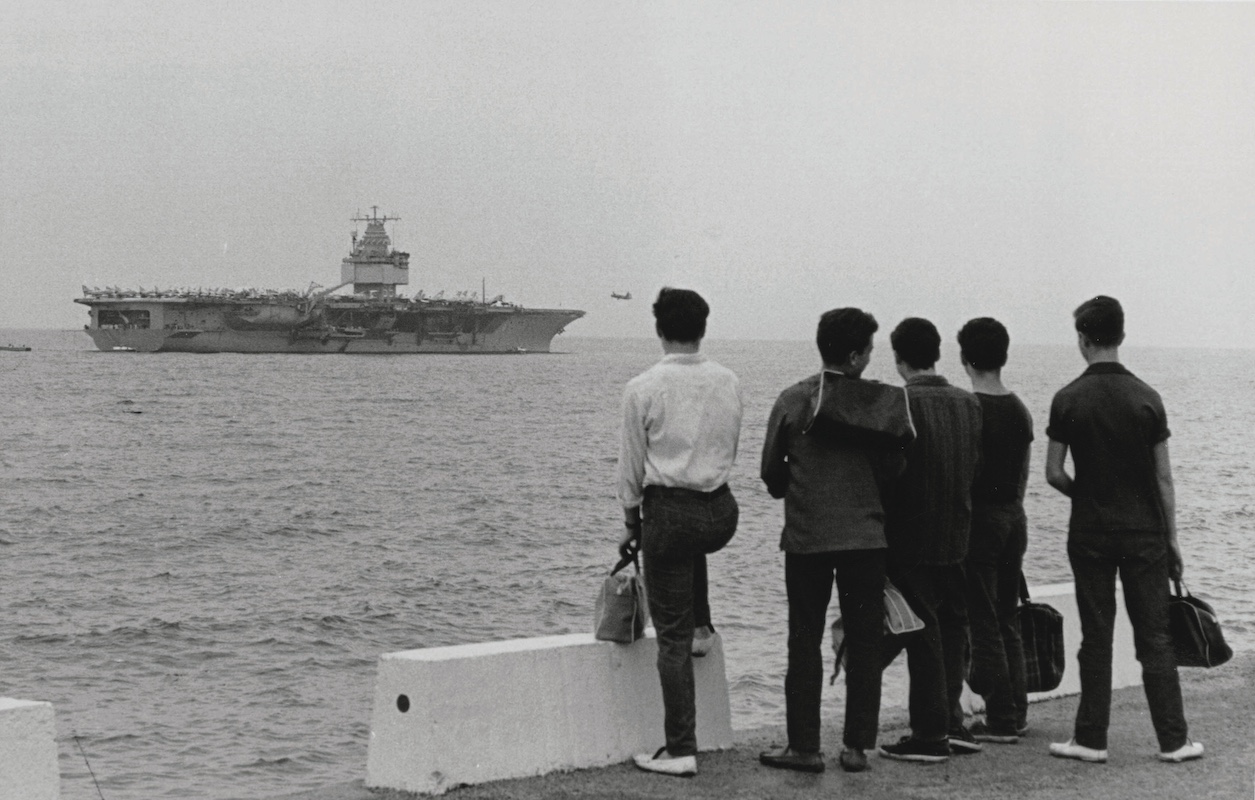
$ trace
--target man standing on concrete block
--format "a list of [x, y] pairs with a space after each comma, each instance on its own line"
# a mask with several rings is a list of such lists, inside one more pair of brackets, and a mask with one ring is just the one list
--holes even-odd
[[940, 336], [932, 322], [919, 318], [906, 318], [890, 334], [896, 365], [906, 385], [917, 437], [907, 452], [907, 466], [896, 486], [886, 516], [890, 578], [902, 591], [926, 626], [922, 631], [905, 637], [906, 642], [888, 639], [883, 663], [889, 664], [905, 644], [908, 658], [910, 735], [878, 749], [881, 757], [926, 763], [945, 762], [951, 754], [977, 753], [983, 748], [966, 729], [960, 699], [965, 675], [968, 628], [964, 564], [968, 549], [972, 508], [972, 490], [980, 459], [981, 414], [979, 401], [970, 393], [949, 384], [934, 368], [940, 354]]
[[708, 304], [693, 290], [663, 288], [652, 306], [664, 358], [628, 383], [623, 397], [623, 423], [618, 474], [618, 495], [624, 509], [625, 529], [619, 548], [626, 556], [639, 549], [643, 553], [646, 593], [657, 638], [657, 662], [664, 704], [666, 744], [655, 753], [635, 756], [636, 766], [648, 771], [681, 776], [696, 775], [696, 706], [692, 656], [707, 654], [715, 637], [707, 595], [706, 555], [720, 550], [735, 533], [739, 511], [727, 483], [736, 455], [742, 415], [742, 402], [737, 375], [699, 352], [709, 312]]
[[[1152, 721], [1158, 739], [1161, 761], [1178, 762], [1202, 757], [1203, 744], [1190, 741], [1168, 622], [1169, 578], [1180, 579], [1183, 567], [1175, 523], [1175, 495], [1167, 443], [1170, 433], [1160, 395], [1120, 364], [1118, 350], [1124, 339], [1124, 313], [1118, 300], [1100, 295], [1080, 305], [1074, 313], [1079, 349], [1089, 368], [1055, 395], [1050, 412], [1046, 474], [1047, 482], [1072, 500], [1067, 549], [1074, 576], [1082, 639], [1079, 655], [1081, 693], [1072, 740], [1049, 745], [1052, 756], [1092, 762], [1106, 762], [1112, 683], [1112, 641], [1116, 608], [1115, 579], [1119, 572]], [[1064, 460], [1070, 448], [1076, 477], [1069, 476]]]
[[1022, 401], [1002, 383], [1001, 371], [1007, 360], [1009, 337], [1006, 327], [993, 318], [983, 317], [968, 321], [958, 333], [961, 360], [981, 407], [981, 467], [973, 491], [973, 515], [966, 567], [973, 661], [969, 683], [985, 700], [986, 718], [971, 725], [970, 732], [976, 741], [1015, 744], [1027, 727], [1027, 699], [1024, 656], [1018, 621], [1019, 591], [1023, 558], [1027, 544], [1027, 525], [1023, 503], [1029, 467], [1033, 428], [1032, 417]]
[[847, 772], [867, 769], [866, 750], [876, 747], [881, 693], [881, 656], [886, 559], [882, 489], [902, 471], [902, 449], [913, 435], [903, 389], [860, 380], [870, 361], [877, 321], [858, 308], [839, 308], [822, 314], [816, 336], [823, 370], [783, 391], [770, 412], [762, 455], [761, 476], [772, 498], [783, 498], [785, 519], [780, 546], [785, 553], [785, 579], [788, 602], [788, 662], [785, 684], [788, 742], [785, 747], [760, 753], [760, 762], [771, 767], [821, 773], [826, 767], [820, 747], [820, 708], [823, 671], [821, 645], [835, 577], [847, 648], [845, 720], [840, 764]]

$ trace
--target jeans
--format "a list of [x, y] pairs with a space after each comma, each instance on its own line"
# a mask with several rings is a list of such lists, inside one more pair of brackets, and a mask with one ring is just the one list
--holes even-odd
[[[721, 549], [735, 533], [739, 511], [736, 501], [726, 486], [710, 493], [650, 486], [644, 492], [641, 548], [647, 599], [657, 638], [657, 661], [664, 706], [664, 725], [667, 752], [674, 756], [692, 755], [697, 752], [695, 694], [691, 649], [698, 605], [704, 609], [705, 623], [709, 624], [710, 611], [705, 595], [705, 555]], [[700, 575], [703, 597], [695, 600], [695, 581]]]
[[1169, 595], [1166, 540], [1163, 532], [1139, 532], [1083, 531], [1069, 533], [1068, 552], [1074, 575], [1082, 638], [1079, 654], [1081, 693], [1074, 730], [1075, 741], [1082, 746], [1106, 750], [1112, 686], [1112, 642], [1116, 609], [1115, 580], [1118, 571], [1123, 588], [1126, 608], [1133, 628], [1136, 657], [1142, 665], [1143, 685], [1161, 752], [1177, 750], [1189, 740], [1178, 674], [1169, 633], [1167, 608]]
[[967, 595], [972, 643], [972, 670], [968, 685], [986, 701], [986, 719], [991, 730], [1011, 733], [1027, 723], [1027, 702], [1024, 655], [1018, 616], [1019, 588], [1023, 556], [1027, 545], [1026, 519], [1022, 506], [1016, 503], [975, 507], [967, 563]]
[[906, 649], [910, 688], [908, 701], [910, 723], [913, 739], [934, 742], [945, 740], [950, 731], [963, 726], [964, 716], [960, 701], [967, 661], [966, 656], [969, 635], [966, 605], [966, 583], [963, 564], [920, 565], [892, 570], [891, 577], [925, 625], [923, 630], [903, 636], [884, 636], [882, 665], [887, 667], [902, 649]]
[[788, 661], [785, 684], [788, 743], [796, 752], [814, 753], [820, 750], [820, 705], [824, 670], [821, 650], [827, 612], [835, 576], [847, 647], [846, 696], [843, 742], [847, 748], [872, 749], [876, 744], [881, 694], [880, 656], [884, 626], [885, 549], [874, 549], [785, 555], [785, 577], [789, 611]]

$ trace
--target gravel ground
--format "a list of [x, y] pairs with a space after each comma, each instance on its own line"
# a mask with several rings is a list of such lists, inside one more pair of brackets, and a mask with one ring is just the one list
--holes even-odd
[[[1070, 738], [1077, 697], [1034, 704], [1030, 709], [1030, 734], [1016, 745], [986, 745], [983, 753], [951, 758], [947, 764], [930, 765], [896, 762], [871, 756], [871, 769], [859, 774], [845, 774], [835, 762], [840, 740], [839, 731], [830, 725], [823, 731], [828, 747], [828, 771], [819, 776], [773, 770], [758, 765], [757, 752], [782, 741], [783, 727], [740, 733], [734, 749], [699, 755], [699, 776], [688, 780], [644, 773], [627, 764], [458, 788], [443, 796], [452, 800], [547, 800], [551, 798], [692, 798], [696, 799], [854, 797], [875, 800], [958, 797], [967, 800], [1001, 800], [1005, 798], [1101, 798], [1105, 800], [1143, 800], [1147, 798], [1214, 798], [1255, 800], [1255, 655], [1244, 655], [1218, 669], [1182, 669], [1185, 704], [1193, 738], [1206, 744], [1203, 760], [1165, 765], [1154, 758], [1157, 746], [1140, 686], [1114, 692], [1107, 764], [1100, 765], [1055, 759], [1048, 755], [1047, 743]], [[406, 800], [416, 795], [391, 791], [370, 791], [359, 781], [275, 800]], [[882, 741], [894, 741], [906, 731], [904, 711], [889, 708], [882, 716]]]

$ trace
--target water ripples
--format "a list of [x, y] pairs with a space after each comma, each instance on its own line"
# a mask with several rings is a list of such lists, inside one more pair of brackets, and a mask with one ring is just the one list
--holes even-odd
[[[55, 703], [65, 800], [98, 797], [73, 737], [76, 732], [109, 800], [272, 797], [352, 781], [364, 773], [375, 668], [380, 654], [405, 649], [589, 630], [593, 592], [612, 561], [621, 518], [614, 495], [619, 399], [624, 382], [658, 358], [653, 341], [561, 340], [573, 353], [546, 357], [128, 356], [90, 351], [82, 333], [23, 334], [36, 351], [1, 361], [0, 401], [9, 413], [0, 429], [0, 601], [6, 624], [0, 636], [7, 694]], [[1255, 647], [1255, 605], [1246, 590], [1255, 578], [1255, 543], [1245, 533], [1255, 510], [1247, 456], [1255, 420], [1241, 377], [1255, 371], [1255, 353], [1130, 350], [1131, 367], [1162, 391], [1171, 417], [1182, 539], [1191, 591], [1215, 604], [1236, 647]], [[740, 532], [711, 562], [712, 606], [724, 640], [736, 728], [782, 723], [786, 608], [778, 539], [782, 512], [755, 477], [767, 414], [778, 391], [814, 370], [813, 346], [807, 343], [714, 343], [711, 354], [741, 375], [747, 403], [740, 461], [731, 484], [742, 507]], [[1065, 552], [1067, 503], [1040, 480], [1050, 394], [1083, 366], [1071, 348], [1016, 348], [1007, 374], [1037, 420], [1033, 472], [1027, 499], [1031, 539], [1026, 571], [1034, 584], [1071, 580]], [[885, 704], [903, 697], [904, 670], [897, 664], [886, 675]], [[843, 686], [825, 687], [824, 715], [839, 720]], [[873, 363], [873, 377], [897, 381], [884, 357]]]

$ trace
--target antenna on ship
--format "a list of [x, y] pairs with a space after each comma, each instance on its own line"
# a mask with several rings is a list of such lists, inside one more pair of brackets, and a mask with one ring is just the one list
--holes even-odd
[[381, 217], [377, 214], [378, 205], [371, 205], [372, 215], [369, 217], [363, 216], [359, 210], [355, 216], [350, 220], [356, 222], [365, 222], [370, 223], [372, 222], [385, 223], [389, 221], [399, 221], [401, 217], [385, 215]]

